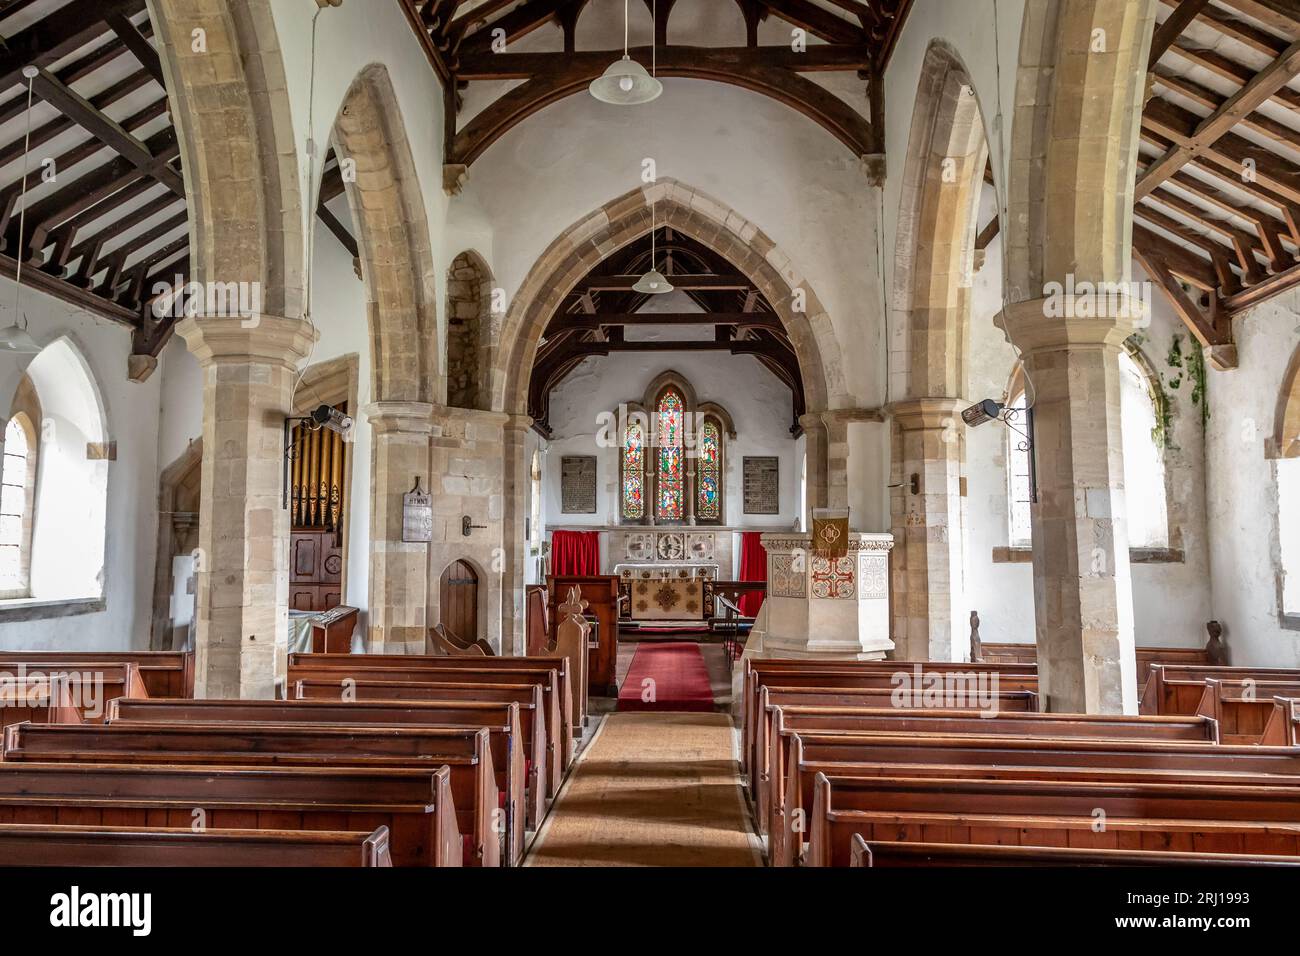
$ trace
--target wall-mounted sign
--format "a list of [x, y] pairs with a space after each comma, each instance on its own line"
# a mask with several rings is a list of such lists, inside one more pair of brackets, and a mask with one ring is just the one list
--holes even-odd
[[430, 542], [432, 538], [433, 519], [432, 508], [432, 498], [430, 494], [421, 490], [419, 478], [417, 476], [415, 487], [403, 496], [403, 508], [402, 541], [407, 542]]
[[779, 458], [774, 456], [744, 456], [743, 461], [743, 510], [745, 514], [780, 514], [779, 492]]
[[592, 514], [596, 512], [596, 482], [597, 460], [595, 456], [563, 456], [561, 460], [561, 494], [562, 514]]

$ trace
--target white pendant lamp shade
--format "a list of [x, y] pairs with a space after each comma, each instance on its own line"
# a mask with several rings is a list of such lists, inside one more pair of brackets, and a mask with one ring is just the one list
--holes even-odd
[[639, 293], [648, 294], [661, 294], [671, 292], [674, 288], [667, 278], [656, 269], [652, 269], [646, 273], [634, 284], [633, 289]]
[[14, 324], [0, 330], [0, 351], [21, 354], [36, 354], [42, 351], [41, 347], [32, 337], [26, 329]]
[[662, 93], [662, 83], [648, 73], [645, 68], [625, 54], [623, 58], [610, 65], [603, 74], [590, 84], [589, 91], [597, 100], [614, 105], [634, 105], [652, 101]]

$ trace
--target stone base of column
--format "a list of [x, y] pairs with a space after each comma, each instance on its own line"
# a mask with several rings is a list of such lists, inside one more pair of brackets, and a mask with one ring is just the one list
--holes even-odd
[[889, 636], [888, 553], [894, 544], [892, 534], [851, 532], [844, 557], [830, 558], [812, 552], [812, 536], [807, 533], [764, 534], [762, 540], [768, 556], [768, 594], [764, 607], [764, 627], [757, 637], [763, 656], [799, 659], [881, 659], [895, 647]]

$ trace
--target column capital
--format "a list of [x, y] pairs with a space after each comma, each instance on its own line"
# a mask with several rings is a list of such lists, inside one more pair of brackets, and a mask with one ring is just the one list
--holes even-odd
[[502, 427], [506, 430], [523, 432], [531, 428], [534, 422], [531, 416], [524, 414], [509, 414]]
[[1009, 304], [995, 318], [995, 324], [1004, 330], [1011, 342], [1024, 353], [1062, 350], [1074, 347], [1120, 346], [1137, 329], [1150, 323], [1150, 299], [1139, 289], [1140, 283], [1099, 284], [1095, 290], [1071, 283], [1058, 293], [1050, 289], [1048, 296]]
[[836, 424], [861, 423], [882, 423], [885, 419], [885, 412], [879, 408], [855, 407], [843, 407], [827, 409], [817, 413], [827, 425]]
[[886, 407], [886, 411], [902, 428], [913, 430], [945, 427], [952, 421], [953, 417], [969, 404], [966, 400], [952, 397], [920, 397], [893, 402]]
[[377, 401], [364, 406], [362, 411], [373, 429], [380, 434], [398, 433], [403, 434], [430, 435], [432, 431], [434, 406], [430, 403], [394, 401]]
[[204, 367], [217, 364], [275, 364], [294, 369], [307, 357], [320, 334], [315, 326], [305, 319], [260, 314], [250, 316], [188, 317], [176, 326], [176, 332], [184, 338], [189, 349]]
[[504, 426], [510, 421], [511, 416], [505, 413], [478, 409], [467, 409], [455, 406], [441, 405], [433, 405], [432, 410], [432, 416], [436, 422], [460, 421], [491, 426]]

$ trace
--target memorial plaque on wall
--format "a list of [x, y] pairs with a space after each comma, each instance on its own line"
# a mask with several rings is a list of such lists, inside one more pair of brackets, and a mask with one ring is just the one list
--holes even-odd
[[744, 456], [743, 461], [743, 509], [745, 514], [779, 514], [779, 458], [766, 456]]
[[403, 513], [402, 542], [430, 542], [432, 538], [433, 517], [432, 512], [432, 498], [430, 494], [422, 491], [417, 480], [415, 488], [403, 496]]
[[597, 460], [595, 456], [563, 456], [561, 460], [561, 480], [562, 514], [591, 514], [596, 512], [596, 470]]

